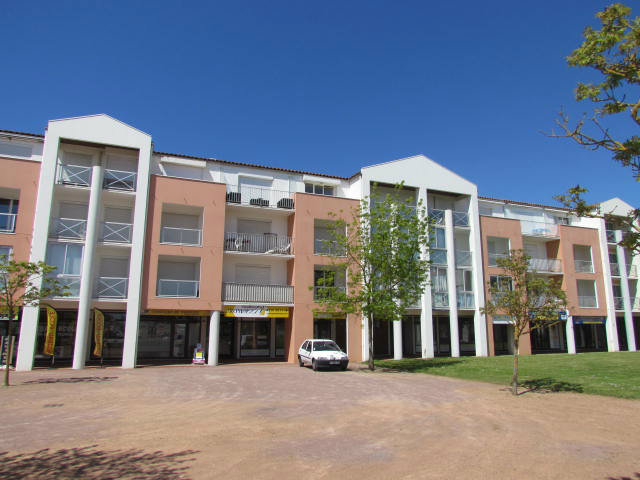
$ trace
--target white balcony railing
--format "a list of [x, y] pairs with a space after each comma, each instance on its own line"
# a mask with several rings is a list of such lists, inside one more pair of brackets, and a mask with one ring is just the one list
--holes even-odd
[[11, 233], [15, 232], [15, 227], [17, 214], [9, 213], [0, 213], [0, 233]]
[[314, 300], [318, 300], [330, 294], [334, 290], [338, 292], [345, 293], [347, 288], [343, 286], [314, 286], [313, 290], [314, 294]]
[[610, 243], [616, 243], [615, 232], [614, 230], [606, 230], [606, 234], [607, 242]]
[[574, 260], [575, 267], [575, 271], [579, 273], [592, 273], [594, 272], [593, 268], [593, 264], [592, 261], [588, 260]]
[[457, 291], [457, 307], [460, 309], [473, 309], [475, 305], [474, 302], [474, 293], [465, 291]]
[[452, 212], [453, 222], [454, 226], [467, 227], [469, 226], [469, 217], [468, 213], [464, 212], [460, 212], [454, 211]]
[[623, 297], [614, 297], [614, 306], [615, 310], [624, 310], [624, 304]]
[[226, 199], [227, 203], [234, 204], [247, 205], [259, 207], [290, 209], [294, 209], [294, 201], [290, 192], [261, 187], [252, 187], [227, 184], [227, 190]]
[[447, 265], [447, 253], [446, 249], [441, 249], [431, 248], [429, 251], [429, 258], [432, 264], [437, 265]]
[[578, 299], [579, 307], [584, 308], [597, 308], [597, 300], [596, 296], [579, 296]]
[[233, 302], [277, 303], [293, 303], [293, 286], [283, 285], [267, 285], [251, 284], [229, 283], [223, 283], [223, 300]]
[[54, 220], [52, 231], [54, 236], [60, 238], [79, 239], [84, 239], [86, 232], [87, 220], [81, 219], [58, 218]]
[[620, 268], [618, 263], [616, 263], [610, 262], [610, 268], [612, 277], [613, 276], [620, 276]]
[[434, 209], [429, 209], [428, 214], [428, 216], [430, 220], [433, 224], [443, 225], [445, 222], [445, 212], [444, 210]]
[[136, 191], [137, 172], [134, 172], [109, 169], [105, 169], [103, 180], [103, 188], [127, 191]]
[[449, 304], [448, 299], [448, 292], [436, 292], [432, 291], [432, 308], [448, 308]]
[[199, 297], [199, 281], [191, 280], [158, 279], [157, 292], [157, 297], [171, 297], [194, 298]]
[[472, 255], [470, 251], [464, 251], [456, 250], [455, 253], [456, 266], [461, 267], [471, 266], [472, 264]]
[[292, 246], [291, 237], [287, 236], [282, 236], [274, 234], [251, 234], [245, 233], [225, 232], [225, 241], [224, 245], [225, 251], [236, 252], [258, 253], [282, 255], [290, 255], [292, 252]]
[[488, 256], [488, 265], [491, 266], [498, 266], [498, 259], [503, 258], [508, 258], [510, 255], [507, 253], [489, 253]]
[[344, 256], [345, 252], [344, 248], [337, 242], [332, 240], [319, 239], [315, 238], [314, 241], [314, 254], [318, 255], [337, 256]]
[[95, 294], [96, 298], [126, 298], [128, 290], [128, 278], [112, 277], [98, 277], [96, 280]]
[[186, 245], [201, 245], [202, 229], [195, 229], [171, 227], [163, 226], [161, 229], [161, 235], [160, 242], [164, 243]]
[[60, 164], [58, 166], [58, 172], [57, 183], [65, 185], [84, 186], [90, 186], [92, 173], [92, 168], [87, 166], [66, 165]]
[[552, 223], [529, 221], [525, 220], [521, 220], [521, 231], [523, 235], [531, 236], [544, 237], [558, 237], [558, 225]]
[[102, 225], [101, 241], [109, 243], [131, 243], [132, 233], [132, 224], [115, 222], [103, 222]]
[[529, 258], [529, 268], [534, 271], [538, 272], [542, 272], [561, 273], [562, 269], [561, 261], [559, 259], [541, 258]]

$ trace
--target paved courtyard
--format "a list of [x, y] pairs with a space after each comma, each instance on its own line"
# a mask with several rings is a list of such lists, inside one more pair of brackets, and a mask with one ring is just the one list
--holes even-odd
[[215, 367], [193, 366], [152, 367], [137, 369], [40, 370], [13, 374], [13, 387], [0, 391], [1, 418], [0, 431], [0, 478], [15, 479], [229, 479], [262, 478], [475, 479], [604, 479], [640, 478], [640, 402], [568, 393], [530, 393], [514, 398], [499, 386], [416, 374], [348, 372], [317, 372], [285, 364], [240, 364]]

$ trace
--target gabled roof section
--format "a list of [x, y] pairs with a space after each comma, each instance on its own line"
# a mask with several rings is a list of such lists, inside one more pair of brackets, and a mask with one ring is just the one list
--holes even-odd
[[68, 122], [89, 120], [90, 121], [95, 120], [99, 120], [105, 123], [108, 121], [116, 123], [121, 125], [125, 127], [136, 131], [151, 138], [151, 135], [136, 128], [128, 124], [109, 115], [104, 113], [96, 114], [82, 116], [72, 117], [57, 119], [50, 120], [49, 124], [56, 122]]
[[617, 197], [599, 203], [601, 214], [605, 215], [609, 215], [626, 216], [635, 209], [635, 208], [623, 200]]

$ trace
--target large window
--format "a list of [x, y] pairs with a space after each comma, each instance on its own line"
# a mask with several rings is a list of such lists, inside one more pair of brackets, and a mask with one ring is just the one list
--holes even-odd
[[10, 246], [0, 246], [0, 264], [2, 264], [8, 262], [11, 257], [12, 253], [12, 247]]
[[491, 287], [496, 288], [496, 286], [498, 291], [502, 292], [513, 291], [513, 282], [511, 276], [491, 275], [490, 278], [490, 283]]
[[456, 269], [456, 287], [458, 291], [462, 291], [469, 292], [473, 291], [472, 274], [472, 270]]
[[595, 285], [595, 281], [591, 280], [577, 280], [577, 285], [579, 306], [582, 308], [598, 308], [596, 290]]
[[496, 266], [499, 264], [497, 262], [499, 258], [505, 258], [509, 255], [510, 247], [510, 242], [508, 238], [500, 237], [487, 237], [488, 257], [488, 266]]
[[0, 198], [0, 233], [12, 233], [15, 231], [15, 227], [18, 210], [19, 201], [17, 200], [2, 198]]
[[318, 184], [305, 182], [305, 193], [318, 194], [320, 195], [335, 196], [335, 187], [331, 185]]

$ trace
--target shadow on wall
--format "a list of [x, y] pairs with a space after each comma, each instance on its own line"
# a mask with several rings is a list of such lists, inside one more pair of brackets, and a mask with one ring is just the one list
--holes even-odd
[[189, 467], [188, 463], [194, 460], [193, 456], [198, 451], [190, 450], [169, 454], [159, 451], [148, 453], [137, 449], [105, 451], [97, 449], [94, 445], [86, 447], [53, 451], [46, 449], [30, 453], [12, 455], [7, 452], [0, 453], [0, 478], [14, 479], [49, 480], [64, 478], [80, 478], [86, 480], [134, 480], [160, 480], [189, 479], [186, 473]]
[[555, 379], [546, 377], [548, 378], [543, 378], [527, 380], [520, 383], [520, 386], [527, 389], [527, 390], [520, 392], [521, 395], [532, 392], [541, 393], [564, 392], [569, 392], [582, 393], [583, 389], [582, 385], [563, 381], [559, 381]]

